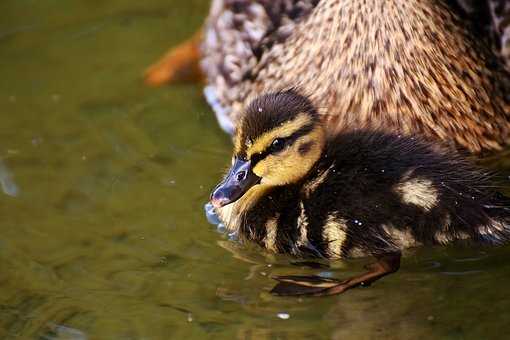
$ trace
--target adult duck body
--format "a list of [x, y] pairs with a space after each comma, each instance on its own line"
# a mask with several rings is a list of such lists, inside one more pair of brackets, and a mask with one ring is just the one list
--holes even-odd
[[[200, 52], [190, 56], [189, 64], [198, 56], [206, 81], [206, 97], [216, 113], [222, 128], [232, 133], [248, 103], [259, 94], [295, 87], [308, 96], [323, 118], [328, 128], [334, 130], [347, 126], [371, 126], [404, 133], [420, 133], [432, 139], [438, 139], [474, 153], [499, 150], [508, 143], [510, 131], [509, 95], [510, 79], [503, 62], [496, 54], [485, 31], [468, 19], [474, 7], [465, 2], [426, 0], [282, 0], [270, 1], [214, 0], [202, 33], [191, 44], [201, 44]], [[157, 73], [157, 66], [148, 73], [148, 80]], [[166, 62], [176, 61], [168, 57]]]

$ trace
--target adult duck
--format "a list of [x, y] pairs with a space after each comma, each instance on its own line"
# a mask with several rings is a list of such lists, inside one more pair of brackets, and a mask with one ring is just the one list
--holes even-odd
[[[371, 126], [379, 129], [406, 134], [421, 134], [431, 139], [438, 139], [475, 154], [502, 149], [510, 139], [510, 78], [503, 61], [494, 51], [505, 53], [505, 7], [495, 1], [486, 2], [419, 0], [278, 0], [274, 1], [214, 0], [203, 30], [190, 41], [178, 47], [147, 72], [146, 79], [149, 84], [156, 84], [197, 64], [198, 59], [206, 80], [205, 95], [215, 112], [222, 127], [231, 134], [242, 115], [244, 107], [259, 94], [297, 86], [318, 109], [325, 126], [332, 132], [348, 126]], [[470, 18], [482, 13], [484, 18], [475, 24]]]

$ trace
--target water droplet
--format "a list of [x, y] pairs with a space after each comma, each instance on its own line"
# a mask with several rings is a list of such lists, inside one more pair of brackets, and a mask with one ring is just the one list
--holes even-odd
[[193, 315], [190, 313], [188, 313], [187, 317], [187, 321], [190, 322], [194, 321], [193, 320]]
[[318, 275], [322, 277], [329, 278], [333, 278], [334, 276], [333, 272], [329, 271], [322, 271], [324, 272], [320, 272]]
[[228, 234], [228, 238], [232, 241], [236, 241], [238, 240], [238, 236], [236, 232], [233, 232]]
[[31, 142], [32, 142], [32, 145], [36, 146], [40, 146], [38, 145], [42, 144], [43, 140], [41, 137], [35, 137], [37, 138], [33, 138]]
[[281, 312], [277, 314], [277, 317], [281, 319], [286, 320], [290, 318], [290, 314], [289, 314], [285, 312]]
[[206, 217], [208, 222], [214, 225], [217, 225], [221, 223], [221, 222], [215, 211], [214, 206], [209, 202], [205, 204], [204, 208]]

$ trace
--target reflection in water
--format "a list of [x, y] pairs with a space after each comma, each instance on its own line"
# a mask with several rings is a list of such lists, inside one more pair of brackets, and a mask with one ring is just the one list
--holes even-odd
[[13, 197], [17, 196], [19, 191], [18, 187], [14, 181], [10, 172], [1, 159], [0, 160], [0, 187], [1, 185], [3, 191], [6, 195], [13, 196]]
[[46, 334], [41, 336], [41, 339], [48, 340], [86, 340], [89, 338], [81, 331], [73, 328], [55, 324], [49, 324], [50, 331]]

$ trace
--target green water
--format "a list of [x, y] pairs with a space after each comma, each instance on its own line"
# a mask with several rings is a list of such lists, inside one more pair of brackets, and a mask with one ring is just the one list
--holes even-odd
[[[328, 338], [339, 339], [408, 338], [495, 339], [510, 333], [510, 247], [498, 249], [422, 249], [406, 254], [401, 271], [367, 288], [353, 290], [344, 295], [328, 298], [281, 299], [267, 294], [274, 283], [268, 276], [282, 274], [315, 273], [319, 271], [289, 265], [291, 259], [273, 256], [229, 241], [205, 221], [202, 206], [229, 159], [230, 141], [218, 128], [211, 111], [203, 101], [199, 85], [183, 85], [158, 89], [146, 89], [141, 82], [142, 70], [172, 45], [190, 35], [199, 26], [207, 10], [208, 0], [191, 1], [3, 0], [0, 6], [0, 339], [283, 339]], [[330, 273], [339, 278], [360, 272], [367, 260], [335, 263]]]

